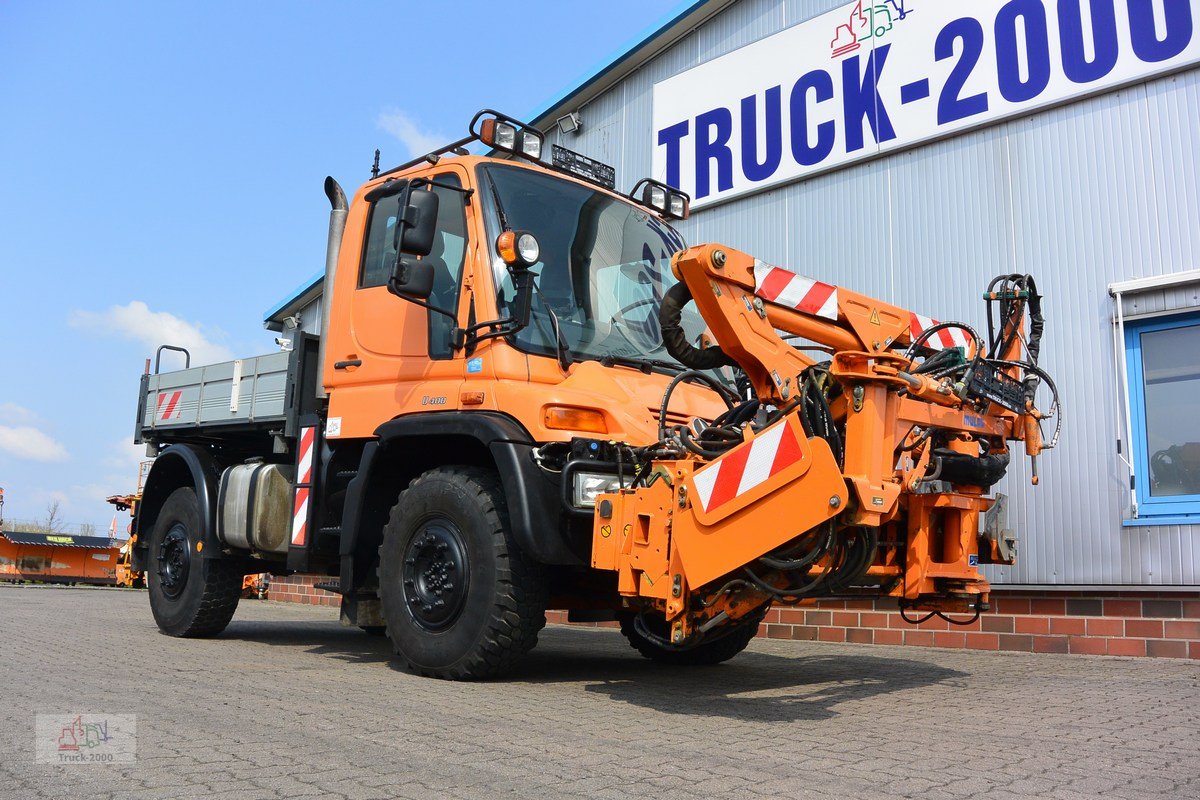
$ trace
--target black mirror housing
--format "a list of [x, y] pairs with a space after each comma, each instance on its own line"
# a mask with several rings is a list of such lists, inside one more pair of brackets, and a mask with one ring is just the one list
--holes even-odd
[[426, 256], [431, 252], [436, 231], [439, 203], [439, 196], [433, 191], [419, 189], [408, 192], [406, 204], [402, 211], [396, 231], [398, 252], [418, 256]]
[[434, 282], [434, 270], [430, 264], [400, 255], [397, 260], [392, 276], [388, 283], [389, 291], [401, 297], [426, 300], [431, 296]]

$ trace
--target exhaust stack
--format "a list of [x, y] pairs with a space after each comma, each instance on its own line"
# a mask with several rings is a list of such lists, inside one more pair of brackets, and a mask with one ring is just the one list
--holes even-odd
[[334, 279], [348, 212], [348, 205], [344, 191], [332, 176], [328, 176], [324, 183], [324, 190], [331, 204], [324, 280], [322, 289], [319, 352], [319, 360], [322, 378], [317, 383], [317, 398], [322, 399], [328, 398], [323, 382], [329, 326], [329, 318]]

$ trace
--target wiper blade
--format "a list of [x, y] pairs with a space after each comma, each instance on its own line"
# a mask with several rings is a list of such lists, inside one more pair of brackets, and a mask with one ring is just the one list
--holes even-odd
[[656, 359], [650, 359], [614, 354], [607, 354], [598, 359], [599, 363], [607, 367], [618, 365], [634, 367], [648, 374], [654, 369], [669, 370], [673, 375], [684, 371], [684, 367], [672, 362]]

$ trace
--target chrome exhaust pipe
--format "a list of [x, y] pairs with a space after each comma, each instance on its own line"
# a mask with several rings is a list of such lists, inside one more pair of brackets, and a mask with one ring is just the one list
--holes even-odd
[[344, 191], [332, 176], [328, 176], [324, 183], [324, 190], [331, 204], [324, 278], [321, 299], [321, 315], [319, 349], [319, 360], [321, 376], [317, 383], [317, 397], [322, 400], [327, 398], [324, 380], [327, 344], [329, 329], [329, 319], [334, 280], [348, 212], [348, 205]]

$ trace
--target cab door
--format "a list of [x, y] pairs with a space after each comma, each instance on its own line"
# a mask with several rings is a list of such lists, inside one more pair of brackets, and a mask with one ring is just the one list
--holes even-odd
[[420, 260], [432, 264], [435, 284], [428, 304], [447, 313], [435, 312], [390, 293], [387, 286], [395, 260], [394, 233], [402, 192], [375, 200], [366, 211], [360, 260], [352, 284], [346, 276], [339, 276], [339, 289], [349, 292], [349, 336], [337, 337], [346, 353], [329, 351], [327, 358], [334, 360], [336, 376], [331, 384], [330, 429], [343, 437], [371, 436], [378, 425], [403, 413], [457, 409], [464, 368], [462, 352], [453, 350], [450, 337], [454, 328], [462, 325], [463, 285], [470, 245], [464, 172], [450, 167], [425, 176], [439, 184], [414, 190], [436, 192], [439, 197], [438, 217], [432, 252]]

